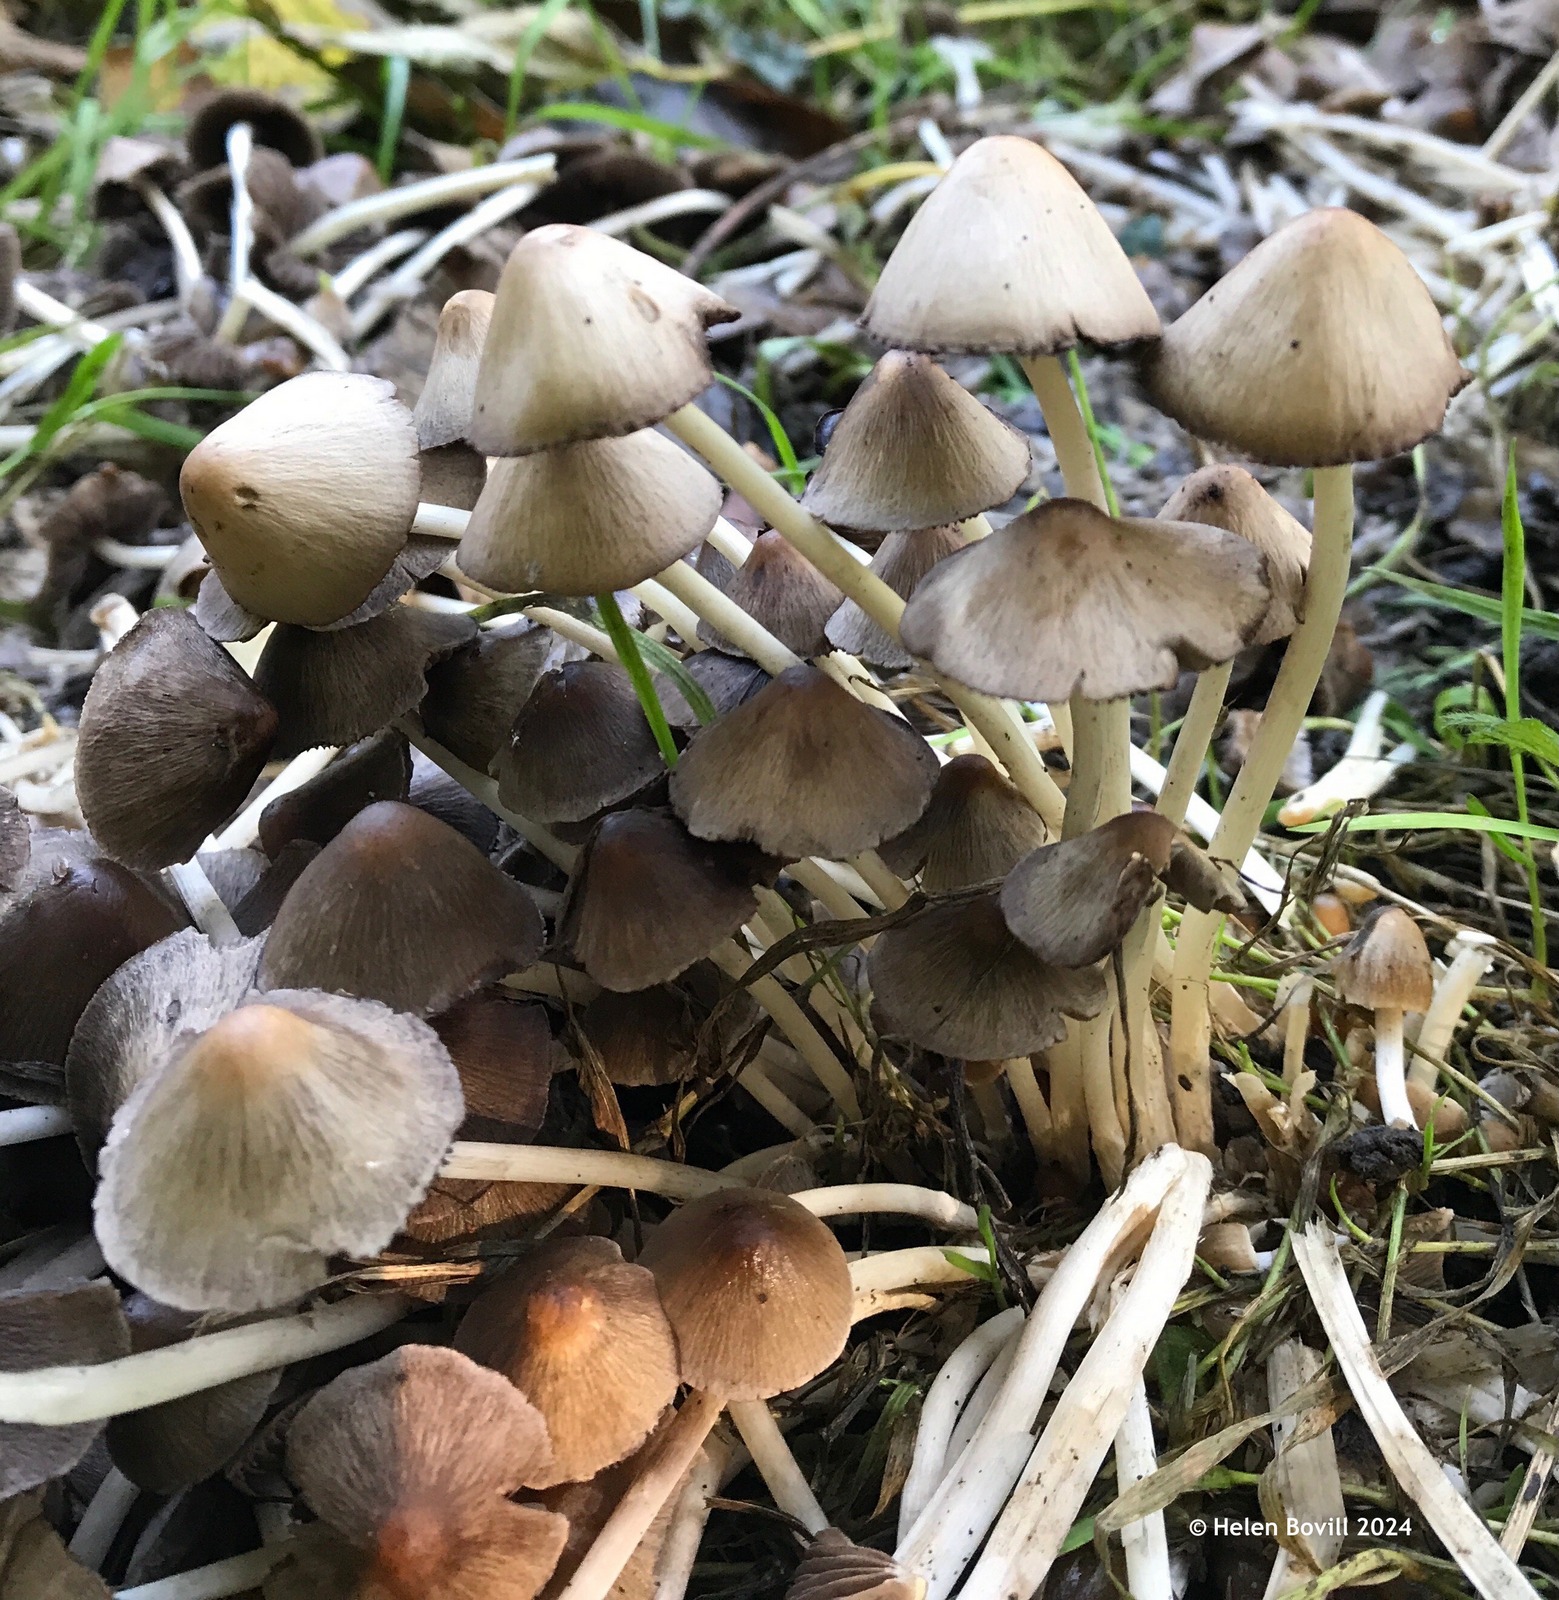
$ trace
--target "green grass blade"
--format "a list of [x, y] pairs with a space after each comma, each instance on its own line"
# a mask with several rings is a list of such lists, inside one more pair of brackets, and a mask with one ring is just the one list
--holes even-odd
[[399, 55], [388, 58], [384, 63], [385, 95], [375, 164], [381, 181], [388, 186], [394, 174], [395, 162], [405, 115], [410, 79], [411, 64], [407, 57]]
[[1100, 429], [1094, 414], [1077, 350], [1073, 348], [1067, 351], [1068, 371], [1081, 415], [1094, 453], [1106, 499], [1109, 515], [1119, 516], [1119, 504], [1111, 482], [1108, 464], [1101, 439]]
[[[1501, 818], [1457, 812], [1414, 812], [1378, 813], [1352, 819], [1343, 824], [1347, 830], [1363, 832], [1404, 831], [1468, 831], [1559, 844], [1559, 828]], [[1334, 824], [1335, 818], [1311, 823], [1290, 825], [1287, 831], [1303, 834], [1324, 832]]]
[[627, 671], [667, 768], [676, 767], [678, 754], [666, 716], [639, 648], [639, 636], [627, 625], [613, 594], [606, 592], [596, 596], [596, 605], [620, 662]]
[[660, 641], [643, 634], [636, 634], [636, 643], [641, 654], [656, 671], [668, 677], [674, 682], [701, 724], [707, 725], [717, 720], [716, 710], [703, 687], [687, 668], [682, 659]]
[[[569, 4], [571, 0], [545, 0], [519, 39], [509, 78], [504, 128], [506, 139], [512, 136], [517, 122], [524, 82], [530, 59], [553, 22]], [[553, 108], [548, 111], [548, 116], [556, 114]]]
[[804, 484], [804, 474], [793, 446], [776, 413], [759, 395], [728, 375], [716, 372], [715, 376], [719, 382], [739, 394], [755, 407], [764, 421], [782, 466], [787, 488], [794, 494], [799, 494]]
[[729, 149], [727, 142], [642, 113], [591, 102], [563, 102], [546, 105], [545, 115], [548, 120], [566, 120], [594, 122], [632, 132], [641, 132], [675, 145], [712, 150]]
[[[1379, 567], [1366, 568], [1366, 574], [1411, 592], [1432, 604], [1442, 606], [1491, 624], [1502, 624], [1504, 614], [1502, 599], [1424, 580]], [[1559, 641], [1559, 614], [1524, 608], [1521, 613], [1522, 625], [1526, 633]]]

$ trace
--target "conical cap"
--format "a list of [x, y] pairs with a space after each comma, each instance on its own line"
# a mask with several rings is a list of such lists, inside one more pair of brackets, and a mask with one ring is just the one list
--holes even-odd
[[868, 333], [886, 344], [933, 353], [956, 351], [1050, 355], [1084, 341], [1105, 347], [1157, 337], [1160, 322], [1130, 263], [1097, 208], [1065, 168], [1039, 144], [1015, 135], [982, 137], [964, 151], [913, 218], [886, 263], [861, 320]]
[[1410, 449], [1440, 428], [1449, 400], [1467, 381], [1430, 294], [1406, 257], [1379, 229], [1350, 209], [1321, 208], [1300, 215], [1263, 240], [1169, 328], [1145, 360], [1145, 377], [1154, 403], [1198, 437], [1222, 444], [1270, 465], [1316, 467], [1384, 458]]
[[709, 325], [733, 319], [737, 312], [696, 281], [603, 233], [581, 226], [554, 224], [532, 230], [516, 245], [503, 269], [478, 377], [469, 441], [486, 455], [512, 456], [584, 440], [626, 435], [655, 424], [695, 397], [712, 379], [705, 334]]
[[1434, 988], [1434, 969], [1424, 936], [1413, 918], [1400, 907], [1388, 906], [1366, 921], [1331, 965], [1339, 997], [1348, 1003], [1367, 1007], [1422, 1011], [1432, 1002]]
[[[907, 602], [924, 578], [940, 561], [967, 543], [957, 524], [888, 534], [872, 558], [870, 569]], [[895, 671], [905, 670], [914, 663], [908, 652], [852, 600], [846, 600], [829, 620], [825, 631], [830, 644], [872, 665]]]
[[447, 299], [439, 315], [435, 344], [427, 375], [413, 412], [421, 449], [428, 450], [463, 442], [470, 425], [481, 353], [491, 321], [495, 296], [484, 290], [463, 290]]
[[[842, 593], [780, 534], [771, 530], [758, 535], [746, 559], [723, 587], [725, 594], [798, 656], [805, 658], [824, 653], [829, 649], [823, 626], [843, 601]], [[708, 622], [702, 622], [698, 630], [700, 638], [725, 652], [742, 653]]]
[[1024, 857], [1046, 842], [1046, 828], [1034, 809], [990, 761], [975, 753], [954, 758], [941, 768], [926, 812], [908, 831], [880, 847], [884, 858], [897, 873], [921, 872], [921, 886], [927, 894], [940, 894], [1002, 879]]
[[801, 501], [819, 519], [841, 527], [876, 532], [906, 531], [957, 522], [1006, 503], [1022, 484], [1029, 471], [1031, 452], [1025, 435], [996, 416], [928, 356], [892, 350], [879, 360], [837, 420], [821, 463], [807, 485]]
[[497, 753], [508, 744], [514, 721], [544, 672], [560, 663], [565, 643], [546, 627], [513, 617], [503, 627], [482, 629], [474, 642], [432, 666], [427, 673], [427, 691], [420, 708], [421, 720], [429, 735], [479, 772], [488, 772]]
[[785, 1593], [784, 1600], [921, 1600], [926, 1591], [926, 1580], [920, 1574], [910, 1571], [885, 1552], [856, 1544], [837, 1528], [829, 1527], [817, 1535], [806, 1549]]

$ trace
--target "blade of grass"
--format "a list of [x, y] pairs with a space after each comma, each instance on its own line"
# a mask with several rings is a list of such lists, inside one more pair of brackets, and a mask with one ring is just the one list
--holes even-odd
[[655, 670], [670, 678], [687, 701], [689, 706], [702, 725], [707, 725], [717, 720], [717, 713], [705, 690], [687, 669], [682, 659], [660, 641], [637, 633], [636, 642], [641, 653]]
[[675, 145], [712, 150], [729, 149], [727, 142], [642, 113], [591, 102], [563, 102], [545, 106], [547, 120], [565, 120], [594, 122], [632, 132], [641, 132]]
[[[526, 73], [531, 57], [556, 18], [564, 11], [571, 0], [545, 0], [520, 37], [510, 72], [504, 124], [504, 136], [506, 140], [513, 135], [517, 121]], [[555, 115], [557, 110], [553, 107], [548, 114]]]
[[608, 635], [622, 665], [627, 671], [666, 766], [670, 769], [676, 766], [678, 754], [666, 716], [639, 648], [640, 638], [627, 624], [613, 595], [609, 592], [596, 595], [596, 604]]
[[804, 484], [804, 474], [793, 446], [776, 413], [758, 394], [727, 375], [717, 372], [715, 376], [719, 382], [745, 398], [759, 413], [767, 427], [777, 455], [782, 465], [786, 488], [793, 494], [799, 494]]
[[1068, 371], [1083, 420], [1096, 460], [1110, 516], [1119, 516], [1119, 504], [1111, 482], [1108, 464], [1101, 442], [1100, 431], [1094, 414], [1079, 357], [1074, 347], [1067, 352]]
[[[1492, 624], [1500, 624], [1504, 618], [1502, 599], [1431, 582], [1373, 565], [1366, 573], [1409, 591], [1430, 602]], [[1522, 625], [1528, 633], [1545, 638], [1559, 640], [1559, 614], [1524, 608], [1521, 613]]]
[[[1405, 831], [1468, 831], [1559, 844], [1559, 828], [1489, 816], [1480, 816], [1454, 812], [1405, 812], [1376, 814], [1350, 819], [1339, 825], [1345, 829], [1362, 832]], [[1288, 832], [1304, 834], [1323, 832], [1338, 822], [1334, 819], [1288, 826]]]
[[411, 67], [408, 57], [398, 55], [388, 58], [383, 65], [385, 91], [380, 134], [376, 157], [376, 168], [382, 182], [388, 186], [394, 174], [395, 161], [405, 114]]

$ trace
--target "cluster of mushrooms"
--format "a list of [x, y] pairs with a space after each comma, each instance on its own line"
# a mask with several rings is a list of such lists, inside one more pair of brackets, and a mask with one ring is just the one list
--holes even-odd
[[[519, 239], [495, 292], [454, 295], [415, 411], [371, 375], [311, 371], [259, 397], [190, 452], [180, 490], [211, 567], [193, 607], [149, 610], [104, 659], [84, 704], [74, 777], [89, 836], [36, 832], [0, 813], [6, 951], [38, 995], [30, 1060], [63, 1067], [63, 1103], [96, 1185], [96, 1239], [132, 1301], [99, 1284], [0, 1315], [69, 1323], [101, 1359], [182, 1336], [203, 1315], [264, 1324], [404, 1236], [438, 1243], [538, 1216], [590, 1177], [536, 1144], [563, 1010], [617, 1083], [662, 1082], [718, 1062], [784, 1121], [804, 1091], [849, 1126], [932, 1056], [1003, 1074], [1038, 1150], [1081, 1182], [1096, 1164], [1110, 1186], [1165, 1147], [1213, 1151], [1210, 974], [1218, 928], [1244, 902], [1239, 874], [1321, 673], [1349, 575], [1353, 464], [1407, 451], [1436, 429], [1464, 376], [1418, 276], [1387, 237], [1352, 211], [1316, 210], [1272, 234], [1167, 330], [1088, 196], [1038, 143], [1002, 135], [969, 146], [903, 232], [862, 319], [886, 352], [843, 412], [800, 502], [693, 402], [712, 380], [706, 330], [735, 313], [700, 283], [588, 227], [548, 224]], [[540, 1243], [482, 1288], [444, 1348], [412, 1343], [344, 1374], [265, 1424], [272, 1458], [316, 1518], [267, 1580], [266, 1595], [599, 1599], [655, 1558], [655, 1531], [716, 1418], [805, 1384], [837, 1359], [852, 1322], [851, 1272], [829, 1227], [784, 1194], [721, 1185], [650, 1226], [637, 1264], [594, 1234]], [[1128, 352], [1154, 402], [1197, 437], [1262, 465], [1314, 468], [1313, 533], [1234, 463], [1196, 471], [1154, 519], [1115, 516], [1062, 359], [1077, 343]], [[1410, 1125], [1401, 1018], [1427, 1006], [1428, 950], [1400, 911], [1367, 925], [1338, 976], [1345, 998], [1375, 1012], [1381, 1117]], [[1238, 652], [1289, 640], [1257, 734], [1206, 852], [1182, 828]], [[1016, 356], [1040, 399], [1067, 493], [990, 528], [1030, 472], [1029, 445], [936, 363], [965, 351]], [[1201, 673], [1157, 805], [1132, 806], [1130, 700]], [[184, 1471], [230, 1459], [271, 1408], [276, 1372], [228, 1382]], [[950, 760], [887, 692], [905, 668], [931, 678], [974, 747]], [[830, 1596], [910, 1582], [847, 1544], [815, 1546]], [[178, 1429], [159, 1406], [117, 1418], [116, 1462], [164, 1461]], [[7, 1493], [44, 1481], [85, 1446], [80, 1422], [46, 1428]], [[722, 516], [722, 478], [768, 528], [751, 541]], [[1148, 1003], [1155, 972], [1173, 999], [1167, 1051]], [[1166, 895], [1185, 902], [1173, 949], [1163, 934]], [[1050, 728], [1067, 754], [1064, 771], [1043, 759]], [[418, 588], [441, 573], [464, 599]]]

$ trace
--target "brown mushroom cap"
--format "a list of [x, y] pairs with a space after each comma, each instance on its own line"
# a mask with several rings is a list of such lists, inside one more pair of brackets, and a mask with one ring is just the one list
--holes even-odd
[[99, 1157], [101, 1180], [94, 1203], [98, 1239], [111, 1266], [135, 1285], [176, 1308], [249, 1310], [282, 1304], [325, 1281], [332, 1255], [370, 1256], [382, 1250], [434, 1176], [463, 1114], [458, 1078], [447, 1053], [427, 1025], [373, 1002], [315, 992], [276, 991], [247, 1003], [187, 1042], [120, 1107]]
[[771, 855], [790, 860], [815, 855], [837, 860], [869, 849], [906, 829], [926, 808], [938, 768], [934, 752], [905, 720], [862, 704], [820, 670], [804, 664], [789, 669], [747, 701], [696, 735], [671, 775], [671, 803], [696, 838], [749, 840]]
[[462, 442], [419, 452], [420, 487], [419, 498], [422, 502], [473, 511], [486, 484], [487, 470], [486, 459]]
[[1371, 1008], [1423, 1012], [1433, 999], [1434, 967], [1423, 935], [1414, 919], [1399, 907], [1388, 906], [1366, 921], [1331, 965], [1339, 997], [1349, 1004]]
[[1351, 209], [1319, 208], [1302, 214], [1271, 233], [1171, 326], [1145, 360], [1146, 381], [1154, 404], [1199, 437], [1223, 444], [1270, 465], [1316, 467], [1383, 458], [1408, 450], [1439, 429], [1450, 399], [1467, 382], [1433, 300], [1409, 261], [1384, 233]]
[[401, 1011], [436, 1013], [487, 980], [532, 963], [541, 950], [541, 917], [523, 886], [501, 872], [452, 829], [409, 804], [380, 801], [359, 812], [304, 870], [285, 900], [268, 937], [260, 972], [261, 989], [320, 988], [377, 999]]
[[[957, 524], [888, 534], [874, 554], [869, 568], [902, 598], [907, 601], [925, 577], [942, 559], [964, 546], [967, 541]], [[828, 643], [871, 664], [893, 671], [907, 670], [914, 662], [908, 652], [852, 600], [846, 600], [826, 623]]]
[[867, 970], [884, 1031], [948, 1057], [978, 1061], [1031, 1055], [1058, 1042], [1065, 1032], [1065, 1019], [1096, 1016], [1107, 1002], [1108, 988], [1100, 968], [1067, 969], [1045, 965], [1005, 927], [995, 893], [966, 901], [934, 906], [879, 936], [868, 957]]
[[436, 740], [479, 772], [488, 772], [497, 753], [508, 744], [514, 721], [545, 671], [562, 663], [563, 640], [546, 628], [521, 618], [518, 625], [481, 629], [473, 642], [432, 665], [427, 674], [427, 690], [418, 713], [425, 729]]
[[1252, 646], [1268, 644], [1291, 635], [1303, 617], [1304, 592], [1311, 547], [1311, 533], [1270, 496], [1250, 473], [1233, 464], [1212, 464], [1186, 477], [1158, 515], [1166, 521], [1198, 522], [1225, 529], [1245, 539], [1259, 550], [1266, 562], [1266, 580], [1271, 595], [1266, 614], [1249, 641]]
[[44, 1512], [45, 1490], [39, 1489], [12, 1497], [0, 1504], [0, 1587], [10, 1594], [48, 1600], [110, 1600], [110, 1590], [98, 1574], [76, 1560]]
[[[823, 627], [843, 601], [842, 593], [780, 534], [771, 530], [758, 535], [748, 556], [723, 587], [726, 595], [798, 656], [807, 657], [825, 653], [829, 648]], [[735, 654], [743, 653], [707, 622], [699, 624], [699, 637], [719, 650]]]
[[262, 770], [277, 733], [278, 712], [225, 651], [211, 641], [188, 612], [166, 608], [146, 612], [105, 657], [93, 678], [83, 706], [75, 765], [76, 789], [83, 816], [104, 852], [130, 866], [151, 870], [189, 859], [211, 831], [241, 805]]
[[428, 371], [413, 413], [421, 447], [424, 451], [463, 442], [471, 421], [477, 375], [483, 346], [492, 317], [495, 295], [483, 290], [463, 290], [446, 300], [439, 316], [435, 344]]
[[940, 894], [1002, 879], [1024, 857], [1045, 843], [1046, 830], [1037, 813], [996, 767], [980, 754], [956, 756], [940, 769], [927, 810], [909, 830], [882, 845], [883, 858], [899, 873], [921, 872], [921, 887], [929, 894]]
[[676, 1343], [649, 1271], [624, 1262], [617, 1246], [607, 1239], [589, 1237], [550, 1241], [520, 1261], [475, 1301], [456, 1331], [455, 1348], [505, 1375], [540, 1411], [553, 1444], [551, 1466], [528, 1474], [526, 1485], [534, 1489], [588, 1478], [638, 1448], [676, 1394], [679, 1373]]
[[674, 817], [660, 812], [630, 810], [603, 817], [577, 860], [558, 920], [558, 937], [597, 982], [612, 990], [633, 991], [670, 980], [704, 957], [756, 913], [758, 903], [751, 887], [772, 871], [751, 849], [702, 841], [689, 835]]
[[346, 749], [321, 772], [269, 803], [261, 813], [258, 837], [266, 855], [274, 860], [288, 844], [301, 839], [323, 847], [361, 810], [377, 801], [405, 799], [410, 785], [412, 765], [406, 739], [398, 730], [387, 730]]
[[212, 94], [195, 109], [187, 123], [185, 139], [191, 166], [198, 171], [226, 163], [226, 133], [239, 122], [250, 124], [256, 144], [282, 152], [295, 167], [306, 167], [323, 155], [320, 138], [312, 124], [284, 99], [258, 89], [229, 86]]
[[310, 626], [328, 625], [344, 618], [369, 597], [404, 547], [416, 510], [420, 484], [416, 434], [410, 412], [396, 400], [392, 384], [364, 374], [316, 372], [295, 378], [263, 394], [204, 438], [185, 459], [179, 485], [187, 513], [231, 599], [261, 617]]
[[734, 1188], [683, 1204], [650, 1235], [640, 1261], [654, 1273], [664, 1307], [677, 1338], [684, 1382], [735, 1399], [765, 1399], [808, 1382], [830, 1365], [843, 1350], [851, 1324], [852, 1290], [847, 1260], [829, 1228], [788, 1195]]
[[603, 990], [580, 1010], [575, 1021], [587, 1048], [595, 1053], [609, 1082], [622, 1087], [661, 1086], [691, 1077], [696, 1065], [697, 1030], [687, 998], [669, 983], [631, 991]]
[[1111, 517], [1079, 499], [1057, 499], [1042, 504], [988, 537], [949, 556], [920, 584], [905, 610], [900, 630], [906, 648], [973, 688], [997, 695], [1054, 702], [1079, 694], [1090, 700], [1107, 700], [1175, 685], [1184, 659], [1200, 666], [1234, 657], [1266, 614], [1269, 601], [1260, 552], [1238, 536], [1200, 524]]
[[709, 325], [733, 319], [738, 312], [694, 280], [619, 241], [588, 227], [553, 223], [523, 235], [503, 268], [477, 382], [469, 441], [486, 455], [514, 456], [585, 440], [622, 436], [652, 426], [689, 401], [710, 382], [712, 371], [704, 336]]
[[1007, 927], [1046, 964], [1070, 968], [1090, 967], [1119, 945], [1156, 889], [1158, 876], [1168, 870], [1176, 825], [1154, 811], [1124, 813], [1081, 835], [1036, 849], [1013, 868], [1000, 890], [1000, 905]]
[[137, 185], [139, 181], [165, 189], [178, 180], [184, 168], [184, 157], [176, 147], [157, 139], [112, 134], [105, 142], [99, 154], [93, 178], [92, 213], [99, 220], [130, 217], [145, 210], [146, 205]]
[[830, 1527], [817, 1534], [805, 1551], [785, 1593], [785, 1600], [923, 1600], [927, 1581], [917, 1573], [911, 1572], [885, 1552], [855, 1544], [839, 1529]]
[[545, 1007], [508, 996], [501, 991], [483, 992], [466, 997], [430, 1021], [449, 1053], [459, 1074], [467, 1114], [460, 1136], [467, 1139], [513, 1140], [533, 1137], [545, 1119], [553, 1071], [568, 1060], [552, 1037]]
[[960, 521], [1005, 503], [1020, 488], [1029, 471], [1031, 452], [1027, 437], [994, 414], [928, 356], [892, 350], [879, 360], [840, 416], [801, 501], [817, 518], [842, 527], [877, 532], [904, 532]]
[[1096, 207], [1066, 169], [1040, 145], [1022, 137], [999, 135], [978, 139], [961, 154], [913, 218], [886, 263], [861, 320], [869, 335], [889, 345], [934, 353], [957, 351], [1051, 355], [1083, 341], [1106, 347], [1157, 337], [1160, 322], [1130, 263]]
[[[692, 653], [683, 660], [683, 670], [704, 690], [717, 719], [744, 702], [771, 681], [769, 674], [745, 657], [728, 655], [717, 648]], [[670, 674], [659, 674], [654, 681], [656, 692], [670, 726], [693, 731], [704, 724]]]

